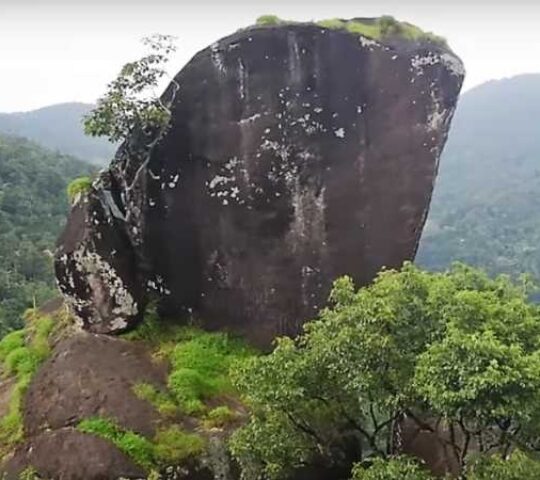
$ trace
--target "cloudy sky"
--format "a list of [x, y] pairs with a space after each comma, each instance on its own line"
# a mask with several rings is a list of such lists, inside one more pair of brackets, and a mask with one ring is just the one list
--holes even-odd
[[113, 78], [123, 63], [139, 57], [143, 51], [139, 39], [156, 32], [177, 35], [180, 50], [172, 65], [173, 74], [198, 51], [217, 39], [252, 23], [258, 15], [272, 13], [287, 19], [304, 20], [389, 14], [445, 36], [454, 50], [465, 62], [468, 74], [465, 89], [489, 80], [530, 72], [540, 72], [540, 0], [489, 1], [482, 0], [233, 0], [0, 0], [0, 112], [23, 111], [55, 103], [70, 101], [92, 102], [102, 93], [108, 81]]

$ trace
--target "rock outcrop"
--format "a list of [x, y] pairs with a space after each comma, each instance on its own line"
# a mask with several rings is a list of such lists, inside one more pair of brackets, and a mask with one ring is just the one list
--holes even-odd
[[[462, 63], [447, 47], [436, 42], [395, 37], [382, 41], [310, 24], [247, 28], [198, 53], [174, 80], [179, 89], [173, 101], [171, 125], [156, 146], [140, 156], [147, 139], [134, 136], [121, 147], [109, 170], [103, 174], [90, 194], [75, 207], [59, 245], [56, 266], [59, 283], [67, 301], [88, 330], [101, 333], [115, 333], [136, 324], [149, 297], [157, 297], [161, 315], [180, 319], [193, 313], [210, 329], [226, 328], [245, 334], [256, 343], [268, 345], [278, 334], [293, 334], [325, 304], [333, 279], [348, 273], [358, 285], [368, 284], [382, 267], [396, 267], [414, 256], [428, 210], [438, 164], [463, 79]], [[164, 95], [170, 99], [174, 89], [170, 88]]]

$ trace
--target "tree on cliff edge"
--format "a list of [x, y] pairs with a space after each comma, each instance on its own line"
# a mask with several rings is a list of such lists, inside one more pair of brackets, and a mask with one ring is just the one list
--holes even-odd
[[[170, 115], [169, 105], [163, 102], [161, 98], [153, 92], [161, 80], [166, 74], [165, 66], [168, 62], [172, 53], [176, 50], [174, 43], [175, 37], [158, 34], [142, 39], [143, 44], [149, 48], [150, 52], [138, 60], [124, 64], [116, 79], [109, 83], [106, 93], [97, 101], [97, 107], [84, 119], [85, 133], [92, 136], [105, 136], [113, 143], [126, 140], [138, 128], [151, 131], [160, 129], [169, 123]], [[173, 82], [173, 88], [177, 84]]]
[[540, 447], [540, 309], [526, 300], [532, 285], [525, 279], [516, 283], [505, 277], [491, 279], [479, 271], [458, 264], [446, 273], [426, 273], [409, 264], [400, 271], [383, 271], [369, 288], [356, 290], [348, 277], [338, 279], [331, 294], [332, 306], [322, 312], [319, 319], [307, 325], [305, 333], [295, 340], [281, 338], [272, 354], [256, 358], [236, 370], [236, 383], [251, 407], [251, 420], [233, 436], [232, 449], [243, 468], [245, 478], [283, 479], [293, 472], [317, 465], [335, 470], [335, 477], [362, 480], [392, 479], [419, 480], [431, 478], [432, 473], [459, 475], [470, 480], [540, 478], [540, 465], [532, 456]]

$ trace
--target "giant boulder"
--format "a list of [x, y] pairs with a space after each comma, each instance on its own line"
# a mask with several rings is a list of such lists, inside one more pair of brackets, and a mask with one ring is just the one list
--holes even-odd
[[[347, 273], [360, 285], [368, 284], [382, 267], [396, 267], [414, 257], [429, 206], [440, 157], [463, 79], [462, 63], [446, 46], [428, 39], [414, 41], [396, 36], [381, 41], [309, 23], [245, 29], [198, 53], [178, 75], [164, 97], [169, 100], [179, 86], [173, 101], [171, 124], [159, 142], [145, 154], [132, 154], [148, 144], [140, 135], [129, 139], [120, 149], [107, 174], [114, 180], [92, 191], [89, 211], [73, 213], [60, 245], [56, 264], [60, 285], [71, 305], [85, 305], [76, 311], [88, 330], [113, 333], [136, 324], [149, 296], [158, 297], [160, 314], [180, 320], [194, 313], [210, 329], [227, 328], [245, 334], [258, 344], [268, 344], [279, 334], [293, 334], [325, 304], [333, 279]], [[122, 213], [105, 224], [95, 219], [101, 211]], [[93, 268], [93, 285], [86, 274]], [[112, 279], [108, 293], [107, 278]]]

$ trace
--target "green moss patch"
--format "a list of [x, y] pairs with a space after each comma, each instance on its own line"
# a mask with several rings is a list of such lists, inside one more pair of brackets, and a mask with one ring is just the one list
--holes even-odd
[[78, 426], [78, 430], [84, 433], [94, 435], [109, 441], [114, 444], [117, 448], [128, 456], [136, 463], [142, 467], [149, 470], [155, 466], [155, 461], [154, 446], [151, 441], [131, 431], [122, 429], [113, 420], [97, 417], [83, 420]]
[[68, 185], [67, 190], [67, 194], [70, 202], [73, 203], [79, 195], [83, 195], [87, 193], [91, 190], [92, 184], [92, 178], [85, 176], [86, 177], [81, 177], [74, 180]]
[[7, 413], [0, 420], [0, 454], [5, 454], [22, 439], [23, 435], [21, 409], [22, 400], [33, 376], [39, 367], [50, 354], [50, 337], [55, 326], [55, 320], [52, 316], [40, 314], [37, 310], [28, 310], [24, 317], [26, 324], [25, 328], [8, 334], [0, 341], [0, 363], [5, 380], [12, 378], [14, 385], [12, 390]]
[[[440, 45], [447, 46], [447, 43], [445, 39], [430, 32], [426, 32], [414, 25], [407, 22], [402, 22], [397, 20], [391, 16], [386, 15], [378, 18], [370, 19], [361, 19], [345, 20], [336, 18], [318, 21], [313, 23], [321, 27], [334, 30], [343, 30], [355, 35], [361, 35], [376, 40], [383, 40], [391, 38], [401, 38], [412, 42], [427, 41]], [[263, 15], [257, 19], [256, 25], [262, 26], [289, 25], [300, 23], [298, 22], [284, 20], [274, 15]]]
[[204, 451], [206, 444], [205, 440], [199, 435], [185, 432], [177, 426], [173, 426], [167, 429], [159, 431], [154, 438], [155, 448], [155, 453], [160, 462], [167, 464], [177, 464], [189, 458], [199, 455]]
[[173, 464], [177, 464], [187, 459], [195, 456], [203, 452], [205, 447], [205, 441], [200, 435], [184, 432], [179, 426], [174, 426], [158, 431], [152, 441], [132, 431], [123, 429], [113, 420], [101, 417], [87, 418], [78, 424], [77, 429], [81, 432], [99, 437], [111, 442], [134, 462], [146, 470], [149, 471]]

